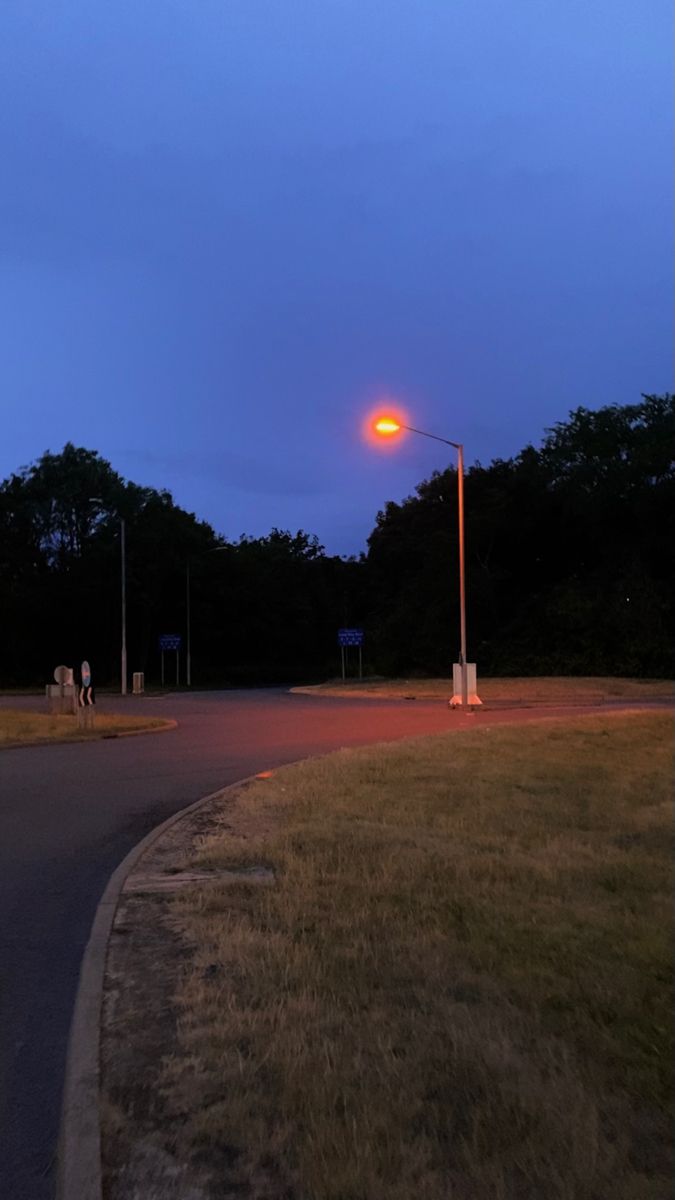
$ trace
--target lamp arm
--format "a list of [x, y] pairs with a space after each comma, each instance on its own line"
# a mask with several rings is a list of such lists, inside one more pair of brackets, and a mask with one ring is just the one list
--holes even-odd
[[401, 423], [400, 428], [440, 442], [449, 445], [458, 450], [462, 450], [464, 445], [426, 432]]

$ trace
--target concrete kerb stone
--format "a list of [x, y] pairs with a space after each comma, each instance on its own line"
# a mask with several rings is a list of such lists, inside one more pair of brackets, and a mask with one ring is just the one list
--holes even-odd
[[0, 748], [0, 752], [15, 750], [33, 749], [47, 747], [52, 747], [56, 745], [79, 745], [101, 741], [133, 737], [147, 736], [169, 732], [178, 727], [178, 721], [174, 719], [162, 719], [163, 725], [117, 732], [101, 733], [95, 736], [83, 736], [68, 738], [61, 741], [46, 738], [41, 740], [6, 745]]
[[[104, 733], [100, 734], [99, 740], [103, 740], [141, 736], [168, 732], [178, 727], [178, 721], [171, 718], [161, 718], [163, 725], [139, 729], [116, 732]], [[89, 740], [97, 740], [95, 739], [86, 739]]]
[[254, 774], [209, 794], [174, 814], [154, 829], [133, 848], [112, 874], [97, 908], [81, 966], [75, 1003], [68, 1041], [57, 1158], [57, 1200], [101, 1200], [102, 1190], [99, 1095], [100, 1087], [100, 1027], [104, 978], [108, 943], [119, 898], [128, 875], [147, 850], [172, 827], [210, 802], [257, 778]]
[[[574, 712], [578, 710], [610, 711], [627, 709], [658, 708], [671, 705], [672, 701], [665, 697], [652, 696], [641, 698], [604, 697], [599, 699], [531, 700], [514, 699], [510, 700], [484, 700], [480, 707], [472, 710], [474, 714], [504, 711], [546, 710], [551, 709]], [[317, 699], [365, 700], [383, 703], [398, 703], [405, 701], [444, 706], [449, 704], [447, 697], [410, 694], [406, 695], [388, 695], [357, 690], [350, 691], [348, 685], [343, 693], [338, 685], [334, 690], [319, 691], [320, 685], [307, 685], [288, 688], [289, 694], [307, 695]], [[461, 706], [457, 706], [455, 712], [461, 711]]]

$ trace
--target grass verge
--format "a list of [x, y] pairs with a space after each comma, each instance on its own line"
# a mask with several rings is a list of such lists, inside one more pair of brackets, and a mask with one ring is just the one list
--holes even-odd
[[171, 727], [173, 723], [164, 719], [134, 716], [115, 715], [96, 712], [94, 727], [90, 730], [78, 728], [76, 715], [52, 715], [0, 708], [0, 749], [47, 743], [96, 740], [102, 738]]
[[161, 1085], [171, 1154], [208, 1172], [213, 1184], [199, 1195], [239, 1195], [255, 1200], [538, 1200], [654, 1200], [671, 1196], [669, 1115], [672, 1111], [672, 830], [670, 810], [672, 719], [665, 714], [636, 714], [473, 731], [347, 751], [285, 769], [242, 790], [189, 864], [203, 868], [266, 864], [277, 873], [273, 889], [244, 884], [190, 889], [171, 900], [172, 920], [190, 954], [179, 989], [177, 1045], [164, 1062]]
[[[483, 702], [514, 702], [548, 704], [601, 703], [608, 700], [631, 700], [675, 699], [675, 685], [671, 680], [629, 679], [610, 677], [515, 677], [511, 678], [479, 678], [478, 693]], [[429, 699], [448, 699], [453, 689], [451, 679], [365, 679], [361, 681], [353, 679], [334, 679], [323, 684], [292, 688], [297, 692], [345, 696]]]

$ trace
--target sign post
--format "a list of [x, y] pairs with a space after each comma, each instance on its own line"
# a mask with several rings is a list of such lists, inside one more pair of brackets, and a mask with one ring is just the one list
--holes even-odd
[[170, 634], [165, 634], [159, 636], [159, 646], [161, 654], [161, 683], [164, 687], [165, 676], [164, 671], [164, 651], [175, 651], [176, 655], [176, 687], [179, 687], [179, 654], [182, 640], [180, 635]]
[[359, 679], [362, 679], [362, 648], [364, 640], [364, 633], [363, 629], [357, 628], [342, 628], [338, 630], [338, 641], [341, 651], [342, 680], [345, 681], [346, 677], [346, 647], [353, 646], [358, 647], [359, 675]]

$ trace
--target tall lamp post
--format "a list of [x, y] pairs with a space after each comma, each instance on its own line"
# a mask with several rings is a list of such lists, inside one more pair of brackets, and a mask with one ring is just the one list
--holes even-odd
[[392, 417], [381, 417], [375, 422], [374, 429], [382, 436], [392, 436], [403, 430], [411, 432], [451, 446], [457, 450], [458, 454], [457, 474], [458, 482], [459, 564], [460, 608], [460, 649], [459, 658], [461, 670], [461, 687], [462, 707], [468, 707], [468, 681], [466, 631], [465, 551], [464, 510], [464, 449], [463, 444], [422, 431], [398, 421]]
[[191, 591], [190, 568], [190, 560], [188, 559], [186, 565], [186, 668], [186, 678], [187, 688], [191, 687]]
[[124, 697], [127, 693], [127, 681], [128, 677], [127, 668], [126, 614], [126, 524], [124, 518], [120, 518], [121, 577], [121, 693]]
[[[126, 631], [126, 525], [124, 517], [120, 517], [120, 543], [121, 565], [121, 693], [124, 697], [127, 693], [127, 654]], [[90, 502], [104, 506], [104, 501], [99, 497], [89, 497]]]

